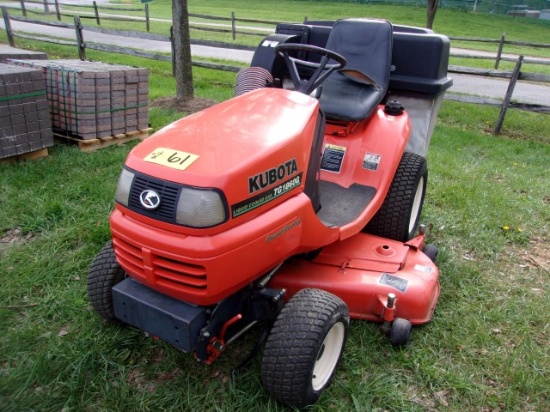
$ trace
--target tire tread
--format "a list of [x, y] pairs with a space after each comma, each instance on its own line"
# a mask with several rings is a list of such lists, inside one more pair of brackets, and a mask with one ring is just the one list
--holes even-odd
[[345, 311], [345, 316], [349, 324], [349, 312], [345, 303], [340, 299], [325, 291], [317, 289], [304, 289], [294, 296], [283, 308], [272, 329], [264, 351], [261, 375], [262, 381], [266, 390], [282, 403], [296, 407], [303, 407], [312, 403], [317, 399], [320, 393], [309, 397], [307, 388], [311, 383], [309, 372], [312, 368], [312, 353], [316, 350], [318, 343], [323, 341], [326, 335], [326, 326], [334, 315]]

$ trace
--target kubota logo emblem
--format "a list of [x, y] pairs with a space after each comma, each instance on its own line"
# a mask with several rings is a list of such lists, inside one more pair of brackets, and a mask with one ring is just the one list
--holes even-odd
[[140, 195], [140, 202], [145, 209], [151, 210], [155, 209], [160, 205], [160, 201], [161, 201], [160, 197], [155, 191], [151, 190], [147, 189], [149, 190], [144, 190]]

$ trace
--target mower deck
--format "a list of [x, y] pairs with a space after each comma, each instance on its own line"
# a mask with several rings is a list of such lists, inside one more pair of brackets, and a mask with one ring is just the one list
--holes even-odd
[[384, 313], [387, 309], [388, 294], [392, 293], [396, 296], [392, 316], [407, 319], [413, 324], [423, 324], [431, 320], [440, 292], [438, 268], [430, 258], [419, 250], [423, 242], [423, 234], [406, 243], [399, 242], [361, 233], [353, 237], [337, 242], [326, 247], [313, 259], [295, 258], [287, 262], [268, 285], [273, 288], [286, 290], [286, 300], [291, 297], [300, 290], [306, 288], [317, 288], [328, 291], [344, 300], [349, 308], [351, 318], [362, 319], [378, 322], [385, 320]]

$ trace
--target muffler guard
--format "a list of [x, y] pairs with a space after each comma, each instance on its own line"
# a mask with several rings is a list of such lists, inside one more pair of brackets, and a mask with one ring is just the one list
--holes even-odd
[[147, 332], [165, 341], [186, 352], [193, 352], [196, 348], [200, 330], [204, 327], [208, 319], [207, 308], [199, 307], [188, 304], [158, 293], [136, 282], [130, 278], [127, 278], [113, 288], [113, 296], [114, 312], [117, 319]]
[[286, 290], [285, 299], [289, 299], [301, 289], [313, 287], [329, 291], [344, 300], [348, 306], [351, 318], [383, 322], [388, 294], [392, 293], [395, 297], [394, 316], [409, 320], [413, 324], [422, 324], [431, 321], [440, 293], [439, 274], [438, 268], [421, 250], [424, 238], [420, 236], [406, 243], [399, 242], [370, 235], [364, 233], [360, 233], [343, 241], [334, 243], [326, 247], [313, 259], [294, 258], [285, 264], [268, 285], [273, 288]]

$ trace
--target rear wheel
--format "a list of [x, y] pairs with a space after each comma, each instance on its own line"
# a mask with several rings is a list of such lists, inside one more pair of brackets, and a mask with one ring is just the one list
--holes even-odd
[[364, 230], [368, 233], [379, 236], [404, 242], [410, 240], [413, 236], [417, 227], [422, 209], [426, 189], [428, 172], [426, 160], [422, 156], [406, 152], [403, 156], [384, 202], [382, 206], [373, 218], [366, 226]]
[[280, 402], [292, 407], [301, 408], [313, 404], [330, 384], [342, 355], [349, 327], [349, 311], [346, 304], [339, 298], [325, 291], [317, 289], [304, 289], [295, 295], [285, 306], [278, 317], [267, 340], [262, 361], [261, 374], [262, 383], [268, 392]]
[[112, 288], [126, 277], [126, 274], [117, 262], [111, 240], [100, 251], [94, 260], [90, 268], [87, 281], [87, 290], [88, 298], [93, 309], [104, 318], [111, 321], [115, 320], [112, 293]]

